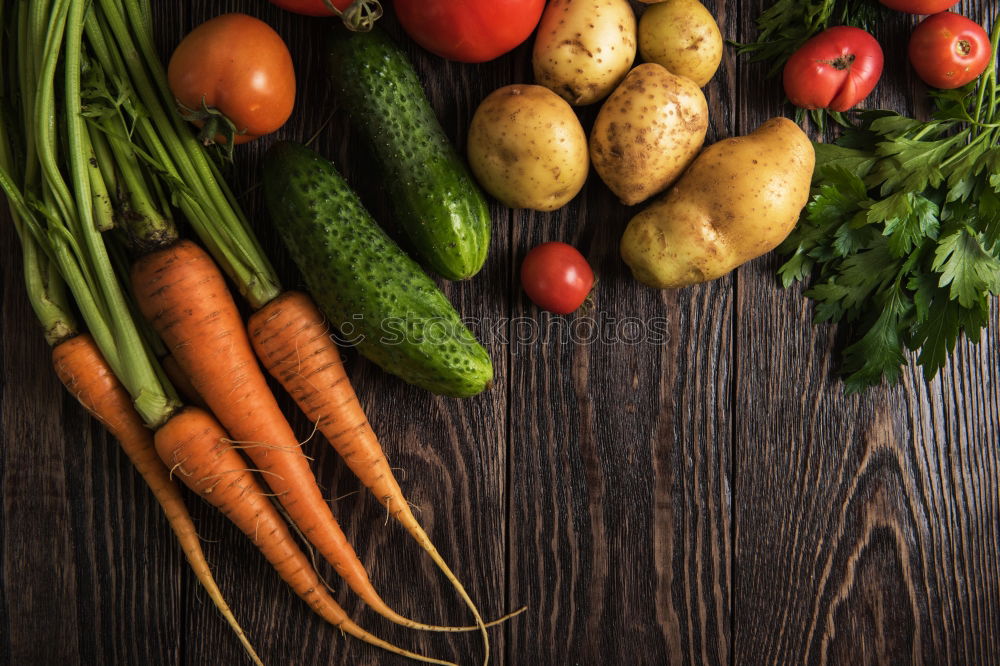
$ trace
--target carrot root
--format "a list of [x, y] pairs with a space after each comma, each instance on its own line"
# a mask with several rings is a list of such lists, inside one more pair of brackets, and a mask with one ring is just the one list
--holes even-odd
[[428, 663], [454, 666], [452, 662], [434, 659], [401, 648], [375, 636], [354, 623], [330, 595], [307, 557], [296, 544], [288, 527], [270, 501], [264, 496], [262, 487], [246, 466], [242, 456], [227, 444], [227, 435], [212, 415], [196, 407], [189, 407], [178, 413], [158, 430], [154, 438], [157, 452], [164, 461], [187, 486], [225, 514], [235, 525], [249, 537], [289, 586], [319, 615], [330, 624], [363, 641], [396, 654]]
[[113, 374], [90, 335], [82, 334], [53, 347], [53, 365], [61, 381], [91, 415], [103, 424], [119, 442], [123, 450], [152, 491], [173, 530], [192, 569], [211, 600], [239, 639], [249, 658], [258, 666], [262, 666], [261, 660], [226, 602], [213, 577], [201, 547], [195, 527], [178, 488], [171, 480], [154, 447], [152, 433], [146, 428], [124, 388]]
[[[473, 614], [484, 643], [484, 664], [488, 663], [490, 650], [486, 626], [476, 605], [415, 518], [346, 374], [338, 349], [331, 339], [325, 319], [311, 298], [302, 292], [287, 291], [251, 316], [248, 326], [256, 354], [270, 374], [280, 382], [310, 420], [316, 424], [358, 478], [386, 508], [388, 514], [400, 522], [436, 564]], [[492, 624], [518, 614], [513, 613]]]

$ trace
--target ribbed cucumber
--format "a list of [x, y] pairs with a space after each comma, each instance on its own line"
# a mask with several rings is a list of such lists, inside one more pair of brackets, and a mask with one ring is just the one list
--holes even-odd
[[339, 105], [347, 111], [355, 128], [365, 137], [381, 170], [379, 175], [392, 201], [395, 218], [428, 266], [443, 277], [454, 280], [469, 278], [480, 270], [486, 258], [491, 232], [491, 221], [485, 200], [460, 157], [445, 135], [427, 99], [418, 77], [405, 53], [378, 27], [369, 32], [353, 32], [338, 26], [331, 30], [328, 61]]
[[492, 382], [493, 370], [489, 356], [464, 324], [450, 302], [425, 272], [377, 225], [331, 163], [313, 151], [298, 144], [283, 142], [273, 145], [264, 158], [264, 189], [267, 208], [315, 300], [334, 327], [338, 328], [369, 359], [408, 382], [437, 393], [459, 397], [477, 395]]

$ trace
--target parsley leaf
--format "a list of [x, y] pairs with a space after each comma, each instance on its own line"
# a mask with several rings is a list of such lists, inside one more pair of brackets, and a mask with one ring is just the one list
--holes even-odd
[[[795, 229], [778, 251], [790, 257], [779, 271], [785, 287], [796, 281], [811, 281], [805, 295], [815, 301], [814, 320], [842, 323], [850, 340], [841, 355], [846, 390], [853, 393], [886, 380], [895, 384], [901, 375], [907, 349], [914, 351], [928, 381], [944, 366], [962, 334], [975, 343], [989, 321], [990, 299], [1000, 293], [1000, 89], [995, 65], [971, 86], [935, 94], [937, 111], [928, 123], [887, 111], [864, 111], [855, 115], [856, 122], [833, 144], [815, 144], [817, 161], [811, 197]], [[991, 39], [995, 53], [1000, 42], [1000, 22], [995, 21]]]
[[939, 286], [944, 287], [951, 285], [950, 293], [951, 299], [957, 299], [962, 307], [970, 308], [989, 293], [1000, 293], [1000, 259], [986, 251], [977, 237], [963, 228], [941, 239], [935, 252], [933, 270], [941, 274]]

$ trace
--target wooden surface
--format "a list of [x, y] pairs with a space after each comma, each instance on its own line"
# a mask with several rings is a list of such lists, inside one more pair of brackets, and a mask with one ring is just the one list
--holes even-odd
[[[593, 175], [583, 195], [553, 214], [514, 212], [493, 204], [494, 238], [487, 265], [473, 281], [443, 286], [462, 314], [482, 319], [480, 332], [494, 360], [497, 380], [491, 391], [469, 400], [439, 398], [406, 385], [348, 351], [349, 373], [424, 525], [488, 617], [527, 603], [528, 613], [492, 632], [495, 663], [508, 665], [701, 664], [1000, 664], [1000, 327], [996, 308], [979, 347], [963, 341], [940, 377], [928, 384], [911, 368], [901, 386], [847, 399], [836, 376], [835, 328], [815, 325], [800, 289], [780, 290], [773, 256], [757, 260], [713, 284], [660, 293], [635, 284], [618, 256], [617, 243], [630, 214]], [[245, 664], [239, 645], [193, 579], [154, 500], [117, 447], [57, 383], [24, 295], [12, 229], [0, 224], [0, 433], [0, 664]], [[188, 500], [221, 588], [267, 664], [395, 664], [404, 662], [328, 628], [289, 591], [244, 537], [195, 497]], [[298, 109], [280, 137], [308, 140], [342, 167], [380, 220], [390, 219], [378, 186], [325, 81], [322, 51], [325, 23], [285, 13], [261, 0], [157, 3], [159, 41], [165, 55], [188, 29], [225, 9], [256, 14], [276, 27], [292, 48], [300, 83]], [[308, 445], [321, 482], [383, 597], [404, 614], [429, 622], [466, 623], [464, 608], [418, 549], [317, 439]], [[527, 249], [549, 239], [579, 246], [600, 275], [592, 317], [621, 332], [628, 317], [659, 321], [660, 339], [574, 343], [554, 328], [572, 321], [538, 313], [518, 289], [517, 269]], [[405, 41], [450, 137], [463, 149], [467, 125], [479, 100], [500, 85], [530, 81], [530, 43], [494, 62], [477, 66], [446, 63]], [[751, 130], [770, 115], [787, 113], [778, 84], [728, 50], [720, 73], [708, 87], [712, 139]], [[896, 15], [877, 35], [886, 47], [887, 73], [872, 102], [905, 112], [926, 113], [923, 91], [904, 62], [910, 19]], [[338, 598], [362, 625], [404, 646], [471, 665], [481, 658], [475, 635], [426, 635], [390, 626], [337, 586]], [[301, 283], [262, 211], [257, 179], [264, 140], [240, 151], [232, 177], [287, 285]], [[728, 39], [749, 40], [763, 0], [706, 1]], [[986, 21], [996, 2], [964, 0], [962, 13]], [[311, 427], [296, 414], [294, 424], [304, 439]], [[580, 115], [588, 128], [597, 109], [587, 108]], [[391, 16], [383, 24], [401, 37]]]

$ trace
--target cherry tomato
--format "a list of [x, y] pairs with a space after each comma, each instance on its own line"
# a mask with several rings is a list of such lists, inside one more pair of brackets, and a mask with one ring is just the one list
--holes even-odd
[[355, 30], [368, 31], [382, 15], [382, 8], [379, 0], [270, 0], [274, 4], [293, 13], [311, 16], [340, 16], [348, 28]]
[[208, 141], [227, 142], [230, 135], [234, 137], [233, 143], [239, 144], [275, 131], [287, 121], [293, 109], [296, 85], [292, 60], [286, 45], [278, 34], [264, 22], [243, 14], [233, 13], [216, 17], [198, 26], [181, 41], [171, 57], [167, 70], [169, 86], [183, 115], [203, 129], [202, 138]]
[[807, 109], [818, 109], [823, 108], [841, 112], [850, 109], [862, 101], [871, 93], [881, 76], [884, 59], [882, 49], [872, 35], [856, 27], [839, 26], [827, 30], [813, 37], [791, 56], [784, 68], [783, 79], [786, 94], [794, 105]]
[[914, 29], [909, 44], [909, 58], [916, 72], [925, 83], [936, 88], [951, 89], [960, 87], [977, 78], [988, 67], [992, 52], [989, 38], [983, 27], [966, 17], [949, 12], [944, 12], [927, 17]]
[[581, 306], [589, 294], [594, 284], [594, 274], [586, 259], [572, 246], [559, 242], [547, 242], [533, 248], [524, 259], [521, 269], [521, 285], [531, 300], [541, 308], [559, 314], [569, 314]]
[[957, 4], [959, 0], [879, 0], [882, 4], [892, 9], [912, 14], [934, 14], [948, 9]]
[[472, 63], [490, 61], [508, 52], [526, 40], [538, 24], [545, 4], [543, 0], [395, 0], [394, 7], [398, 18], [404, 29], [416, 42], [429, 51], [447, 59]]

